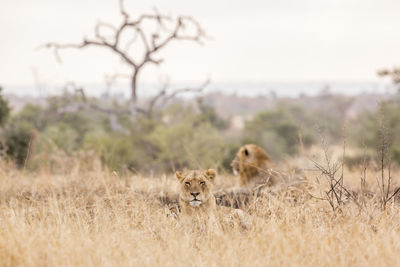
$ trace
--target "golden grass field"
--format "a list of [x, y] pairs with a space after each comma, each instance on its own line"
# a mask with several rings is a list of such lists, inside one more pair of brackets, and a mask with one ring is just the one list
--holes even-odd
[[[90, 168], [72, 168], [57, 174], [51, 174], [45, 171], [34, 173], [17, 170], [3, 163], [0, 170], [0, 266], [233, 266], [400, 266], [400, 209], [398, 203], [390, 203], [386, 210], [382, 211], [374, 200], [368, 200], [365, 211], [360, 212], [356, 205], [348, 202], [341, 211], [333, 213], [327, 202], [299, 195], [296, 202], [287, 197], [284, 191], [276, 194], [266, 195], [253, 200], [246, 209], [255, 218], [252, 229], [244, 231], [234, 228], [223, 231], [210, 231], [206, 234], [190, 231], [168, 214], [166, 206], [159, 201], [159, 197], [173, 195], [176, 190], [175, 177], [144, 177], [133, 175], [120, 175], [106, 170], [95, 164]], [[234, 185], [236, 179], [228, 175], [220, 175], [216, 190]], [[354, 172], [346, 175], [356, 187], [361, 173]], [[375, 179], [372, 174], [368, 185], [372, 190]], [[311, 172], [307, 177], [313, 181], [317, 173]]]

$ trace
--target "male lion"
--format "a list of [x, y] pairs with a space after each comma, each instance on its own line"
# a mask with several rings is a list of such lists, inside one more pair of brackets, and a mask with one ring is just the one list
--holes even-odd
[[272, 175], [272, 163], [267, 153], [260, 147], [256, 145], [252, 144], [246, 144], [240, 148], [235, 157], [231, 163], [231, 166], [235, 175], [239, 174], [239, 183], [241, 187], [252, 186], [258, 184], [275, 185], [277, 182], [277, 178]]
[[216, 205], [216, 200], [212, 191], [216, 176], [216, 171], [212, 169], [205, 170], [207, 171], [194, 170], [183, 172], [176, 172], [175, 176], [179, 181], [180, 190], [179, 201], [181, 212], [181, 216], [185, 219], [193, 220], [194, 219], [198, 222], [205, 223], [209, 222], [218, 224], [221, 221], [223, 225], [227, 221], [230, 225], [235, 224], [234, 220], [239, 219], [239, 223], [242, 228], [249, 229], [251, 226], [251, 218], [246, 214], [242, 210], [219, 206]]

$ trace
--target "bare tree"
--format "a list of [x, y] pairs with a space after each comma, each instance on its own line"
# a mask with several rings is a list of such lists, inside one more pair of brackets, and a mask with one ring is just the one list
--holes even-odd
[[[124, 1], [120, 0], [119, 5], [121, 15], [123, 19], [121, 24], [117, 27], [111, 24], [103, 22], [98, 22], [94, 31], [94, 38], [84, 38], [81, 43], [71, 44], [62, 44], [51, 42], [44, 45], [46, 48], [53, 49], [57, 59], [61, 62], [61, 58], [58, 50], [70, 48], [80, 49], [90, 47], [100, 47], [111, 51], [125, 62], [131, 69], [129, 76], [130, 80], [131, 101], [130, 110], [131, 114], [134, 115], [138, 112], [144, 112], [137, 106], [138, 94], [138, 77], [143, 68], [148, 65], [160, 65], [164, 60], [158, 56], [159, 52], [175, 41], [191, 41], [201, 44], [205, 38], [205, 34], [199, 23], [190, 16], [183, 16], [173, 17], [161, 14], [156, 10], [151, 14], [142, 14], [136, 19], [132, 19], [128, 12], [124, 9]], [[141, 42], [144, 51], [142, 56], [137, 60], [137, 53], [135, 56], [131, 55], [130, 49], [135, 42]], [[126, 42], [122, 41], [124, 35], [131, 35], [130, 41]], [[112, 36], [107, 36], [103, 33], [106, 29], [112, 32]], [[149, 23], [155, 26], [155, 30], [151, 31], [147, 26]]]

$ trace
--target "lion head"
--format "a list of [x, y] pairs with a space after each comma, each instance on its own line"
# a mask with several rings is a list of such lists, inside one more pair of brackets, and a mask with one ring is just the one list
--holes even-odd
[[231, 163], [231, 166], [235, 175], [240, 174], [240, 185], [244, 186], [248, 184], [258, 178], [268, 176], [269, 169], [272, 165], [270, 158], [266, 152], [260, 147], [253, 144], [246, 144], [240, 148], [235, 157]]
[[175, 175], [179, 181], [180, 191], [180, 200], [188, 204], [192, 207], [198, 207], [210, 201], [215, 201], [212, 191], [214, 183], [216, 176], [216, 171], [212, 169], [207, 169], [209, 170], [203, 171], [195, 170], [183, 172], [176, 172]]
[[[179, 182], [180, 190], [179, 202], [183, 218], [199, 229], [207, 229], [208, 226], [214, 226], [223, 228], [227, 225], [232, 226], [235, 222], [231, 220], [239, 220], [237, 221], [244, 229], [248, 229], [252, 226], [251, 218], [241, 210], [218, 206], [216, 204], [216, 200], [212, 191], [216, 175], [216, 171], [212, 169], [205, 170], [207, 171], [194, 170], [174, 173]], [[207, 222], [213, 222], [210, 224]], [[194, 224], [193, 222], [198, 222]]]

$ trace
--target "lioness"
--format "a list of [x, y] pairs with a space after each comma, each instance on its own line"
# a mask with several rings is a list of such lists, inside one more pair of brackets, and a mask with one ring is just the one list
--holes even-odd
[[181, 209], [181, 216], [185, 219], [199, 219], [204, 222], [209, 221], [217, 223], [220, 222], [224, 223], [235, 224], [235, 219], [244, 229], [249, 229], [252, 223], [250, 217], [240, 209], [235, 209], [216, 205], [216, 200], [212, 191], [216, 176], [216, 171], [212, 169], [205, 170], [207, 171], [194, 170], [183, 172], [176, 172], [175, 176], [179, 181], [180, 190], [179, 201]]
[[231, 161], [231, 166], [235, 175], [239, 174], [239, 183], [241, 187], [252, 186], [256, 184], [262, 184], [273, 185], [277, 183], [277, 178], [273, 174], [271, 167], [272, 167], [272, 162], [270, 158], [266, 152], [260, 147], [256, 145], [252, 144], [246, 144], [240, 148], [232, 162]]

